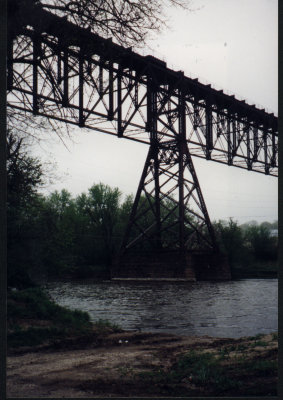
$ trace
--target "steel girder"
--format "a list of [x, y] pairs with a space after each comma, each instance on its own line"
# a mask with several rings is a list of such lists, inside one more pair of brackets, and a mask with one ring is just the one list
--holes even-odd
[[274, 115], [265, 112], [225, 94], [195, 80], [184, 76], [182, 72], [171, 71], [165, 63], [150, 56], [145, 57], [115, 44], [111, 40], [103, 39], [87, 30], [77, 27], [66, 20], [44, 10], [33, 2], [13, 0], [9, 4], [17, 5], [9, 13], [7, 73], [8, 106], [16, 109], [103, 132], [152, 145], [150, 86], [154, 87], [156, 99], [156, 111], [155, 130], [159, 144], [178, 139], [179, 135], [178, 122], [180, 118], [179, 95], [181, 91], [184, 101], [184, 110], [183, 117], [186, 128], [185, 140], [189, 148], [190, 155], [229, 165], [275, 176], [278, 174], [278, 142], [277, 119]]

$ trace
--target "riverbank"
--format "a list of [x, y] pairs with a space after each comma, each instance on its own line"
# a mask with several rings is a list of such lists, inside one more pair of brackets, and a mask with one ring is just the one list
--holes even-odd
[[[267, 262], [254, 262], [248, 263], [243, 266], [240, 264], [234, 265], [230, 265], [231, 275], [231, 280], [248, 279], [274, 279], [278, 278], [278, 265], [277, 261], [271, 261]], [[110, 266], [92, 265], [89, 266], [77, 267], [73, 274], [68, 273], [54, 276], [49, 276], [46, 280], [68, 281], [89, 280], [100, 281], [107, 280], [111, 280], [111, 270]]]
[[188, 337], [165, 334], [156, 334], [136, 332], [111, 333], [100, 336], [94, 330], [93, 335], [72, 337], [36, 347], [22, 348], [10, 350], [7, 362], [7, 397], [94, 397], [189, 396], [207, 396], [276, 395], [277, 373], [277, 356], [278, 346], [276, 334], [263, 335], [238, 339], [202, 337]]
[[7, 369], [7, 397], [126, 397], [193, 396], [276, 395], [278, 339], [276, 333], [236, 339], [201, 336], [184, 336], [127, 331], [102, 320], [92, 323], [87, 312], [69, 310], [53, 302], [41, 288], [32, 288], [22, 291], [8, 291], [8, 346]]

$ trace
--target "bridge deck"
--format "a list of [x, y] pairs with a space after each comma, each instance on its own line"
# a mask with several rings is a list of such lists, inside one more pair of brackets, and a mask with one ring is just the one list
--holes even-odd
[[[144, 56], [114, 43], [72, 23], [63, 18], [44, 10], [40, 6], [28, 1], [13, 0], [9, 2], [8, 49], [8, 105], [15, 108], [104, 132], [144, 143], [151, 143], [153, 123], [160, 143], [170, 140], [176, 140], [180, 132], [180, 123], [185, 131], [191, 155], [241, 168], [276, 176], [278, 172], [278, 118], [272, 114], [248, 104], [198, 81], [185, 76], [182, 72], [169, 69], [164, 62], [151, 56]], [[185, 119], [181, 123], [180, 96], [186, 99]], [[153, 111], [155, 121], [150, 123]], [[21, 46], [23, 42], [27, 45], [25, 49]]]

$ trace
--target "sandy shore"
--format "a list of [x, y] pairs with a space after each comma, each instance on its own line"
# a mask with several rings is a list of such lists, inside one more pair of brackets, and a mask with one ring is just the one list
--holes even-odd
[[167, 384], [155, 378], [161, 370], [164, 375], [171, 370], [181, 356], [192, 350], [200, 354], [213, 353], [225, 367], [230, 377], [235, 377], [242, 382], [236, 393], [231, 393], [231, 388], [223, 394], [229, 395], [250, 393], [251, 387], [262, 392], [257, 394], [275, 395], [277, 378], [275, 373], [263, 374], [258, 370], [239, 368], [243, 365], [243, 360], [249, 363], [267, 360], [276, 361], [278, 344], [276, 336], [271, 334], [258, 338], [224, 339], [205, 337], [184, 337], [167, 334], [157, 334], [134, 332], [122, 332], [124, 333], [109, 334], [98, 343], [98, 341], [85, 343], [75, 338], [55, 345], [14, 351], [9, 354], [7, 361], [7, 397], [107, 397], [176, 396], [176, 392], [186, 396], [214, 395], [213, 383], [207, 386], [202, 385], [194, 378], [193, 374], [185, 378], [176, 386]]

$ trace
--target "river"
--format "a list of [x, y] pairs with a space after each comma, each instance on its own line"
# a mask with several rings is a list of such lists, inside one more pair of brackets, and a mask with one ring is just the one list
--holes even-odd
[[73, 309], [80, 309], [89, 313], [93, 322], [99, 319], [108, 320], [126, 330], [135, 330], [153, 332], [164, 332], [182, 335], [189, 335], [238, 338], [238, 337], [269, 333], [277, 330], [278, 306], [278, 279], [244, 279], [235, 281], [215, 282], [147, 282], [114, 282], [108, 281], [96, 283], [84, 282], [49, 282], [45, 287], [50, 295], [58, 304]]

